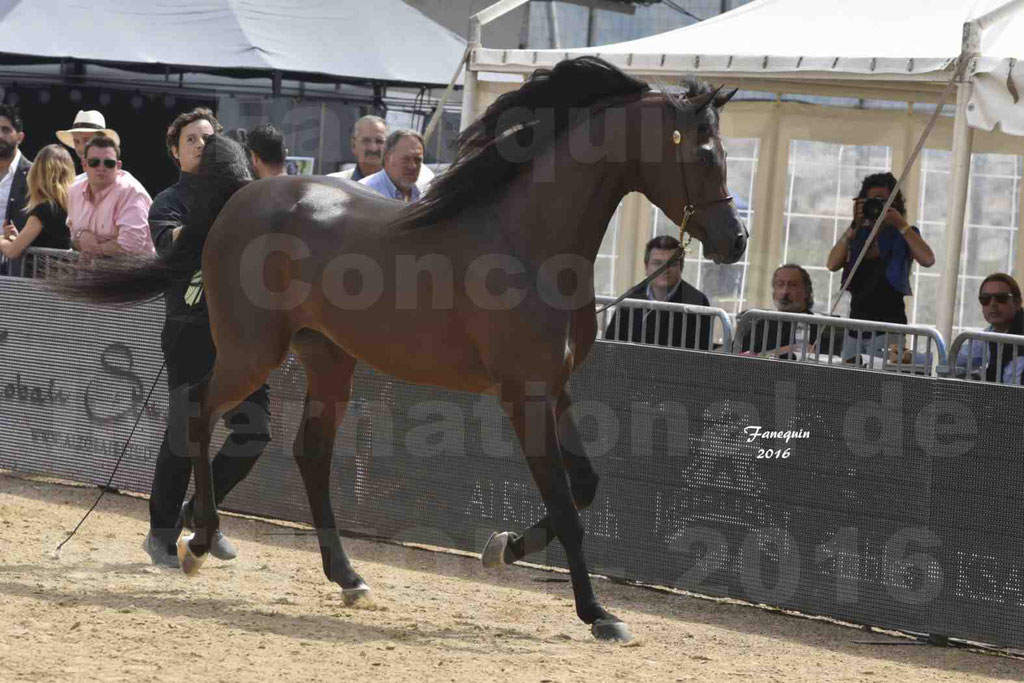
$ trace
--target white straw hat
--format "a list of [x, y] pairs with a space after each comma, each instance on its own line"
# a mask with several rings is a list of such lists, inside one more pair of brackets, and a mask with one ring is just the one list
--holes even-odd
[[75, 144], [71, 133], [103, 133], [114, 140], [116, 144], [120, 147], [120, 139], [116, 131], [105, 127], [105, 117], [97, 110], [79, 110], [70, 129], [56, 131], [56, 137], [62, 143], [73, 148]]

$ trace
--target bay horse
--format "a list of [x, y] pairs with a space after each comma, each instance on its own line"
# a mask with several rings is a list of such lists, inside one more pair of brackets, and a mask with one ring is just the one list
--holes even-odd
[[292, 350], [306, 367], [308, 385], [303, 418], [293, 451], [305, 485], [328, 579], [340, 585], [347, 605], [369, 605], [372, 593], [345, 553], [328, 494], [333, 445], [346, 410], [357, 359], [405, 381], [497, 396], [510, 419], [548, 513], [528, 534], [495, 533], [482, 556], [486, 566], [512, 562], [558, 538], [567, 556], [577, 615], [598, 639], [629, 641], [629, 628], [597, 601], [587, 570], [579, 512], [593, 501], [598, 482], [571, 415], [567, 379], [585, 359], [597, 336], [592, 268], [609, 221], [625, 193], [640, 190], [677, 225], [694, 212], [686, 227], [715, 261], [732, 263], [742, 256], [748, 238], [727, 192], [725, 156], [718, 134], [718, 109], [732, 96], [692, 81], [684, 97], [657, 92], [598, 58], [582, 57], [534, 72], [518, 90], [500, 96], [457, 140], [456, 160], [416, 205], [385, 199], [356, 182], [324, 177], [281, 177], [251, 181], [242, 148], [222, 135], [207, 138], [199, 173], [204, 181], [179, 239], [165, 256], [148, 262], [122, 259], [84, 269], [61, 287], [71, 296], [110, 303], [151, 299], [200, 268], [217, 355], [212, 373], [192, 390], [199, 411], [189, 422], [189, 456], [194, 459], [196, 498], [193, 535], [179, 539], [178, 554], [185, 574], [197, 571], [220, 524], [213, 496], [208, 448], [214, 421], [259, 387]]

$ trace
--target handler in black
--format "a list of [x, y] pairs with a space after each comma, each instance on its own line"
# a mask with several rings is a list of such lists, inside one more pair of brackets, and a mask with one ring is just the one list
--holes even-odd
[[[212, 341], [207, 310], [198, 288], [180, 284], [165, 292], [166, 318], [161, 338], [170, 395], [168, 425], [155, 467], [150, 500], [150, 529], [142, 546], [156, 565], [178, 567], [175, 545], [182, 527], [191, 527], [193, 500], [182, 505], [193, 469], [187, 445], [187, 419], [196, 412], [189, 410], [189, 387], [199, 382], [212, 370], [216, 351]], [[207, 136], [223, 131], [210, 109], [198, 108], [178, 116], [169, 126], [166, 140], [169, 153], [181, 170], [179, 181], [159, 194], [150, 208], [149, 223], [156, 251], [162, 256], [169, 250], [185, 222], [197, 181], [194, 173], [198, 168]], [[224, 420], [231, 433], [211, 463], [217, 505], [247, 475], [270, 440], [269, 387], [264, 384], [236, 409], [226, 414]], [[211, 555], [223, 560], [233, 559], [238, 551], [219, 530], [211, 543]]]

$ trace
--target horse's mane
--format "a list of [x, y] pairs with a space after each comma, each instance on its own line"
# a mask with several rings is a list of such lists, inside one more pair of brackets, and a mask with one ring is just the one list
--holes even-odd
[[[402, 227], [415, 228], [436, 222], [470, 206], [482, 203], [526, 167], [570, 124], [570, 110], [589, 106], [602, 99], [635, 93], [639, 96], [650, 88], [647, 84], [626, 74], [600, 58], [587, 56], [561, 62], [550, 69], [537, 69], [518, 90], [504, 94], [488, 107], [484, 114], [458, 136], [455, 161], [449, 169], [435, 178], [423, 199], [409, 208], [396, 223]], [[514, 160], [502, 153], [500, 141], [509, 134], [515, 136], [514, 149], [524, 152]], [[553, 113], [554, 125], [532, 125], [537, 121], [536, 110]]]

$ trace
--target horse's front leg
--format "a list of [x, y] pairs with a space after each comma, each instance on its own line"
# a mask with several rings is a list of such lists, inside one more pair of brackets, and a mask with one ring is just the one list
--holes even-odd
[[592, 632], [598, 639], [628, 642], [632, 638], [626, 624], [604, 609], [597, 601], [582, 550], [584, 532], [565, 471], [557, 430], [556, 408], [557, 400], [543, 383], [527, 382], [503, 386], [502, 402], [522, 445], [530, 471], [545, 503], [552, 526], [566, 553], [574, 594], [577, 616], [591, 627]]
[[[574, 502], [578, 512], [584, 511], [593, 501], [598, 487], [599, 477], [586, 453], [577, 423], [571, 410], [571, 397], [567, 389], [560, 394], [556, 410], [556, 417], [558, 424], [558, 439]], [[557, 537], [550, 513], [522, 533], [512, 531], [496, 532], [489, 538], [482, 554], [482, 561], [485, 567], [492, 568], [514, 563], [529, 554], [543, 550]]]

